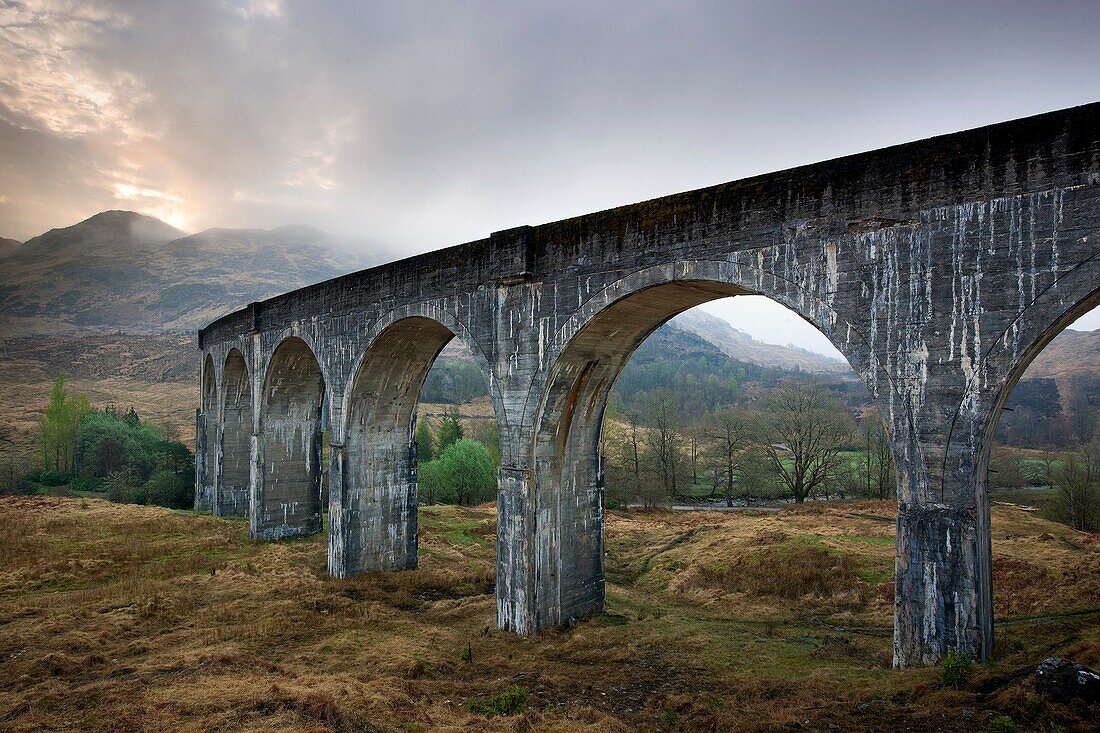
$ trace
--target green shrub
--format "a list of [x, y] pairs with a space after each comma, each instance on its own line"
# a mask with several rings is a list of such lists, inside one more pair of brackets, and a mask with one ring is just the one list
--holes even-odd
[[9, 495], [33, 495], [39, 493], [38, 483], [30, 479], [31, 474], [27, 474], [26, 476], [15, 479], [13, 483], [9, 484], [4, 484], [0, 489], [0, 494]]
[[194, 492], [192, 484], [183, 477], [165, 469], [156, 472], [145, 482], [144, 489], [146, 503], [159, 506], [178, 509], [186, 509], [192, 507], [194, 500]]
[[473, 439], [460, 439], [447, 447], [437, 459], [421, 465], [418, 470], [419, 494], [429, 503], [439, 502], [469, 505], [489, 500], [495, 496], [497, 485], [496, 471], [491, 455], [484, 445]]
[[509, 685], [502, 693], [483, 698], [470, 700], [466, 703], [467, 711], [487, 717], [513, 715], [522, 712], [526, 696], [526, 688], [516, 685]]
[[101, 492], [105, 491], [104, 480], [96, 478], [82, 478], [78, 477], [73, 479], [69, 484], [70, 488], [76, 491], [90, 491]]
[[982, 729], [980, 733], [1018, 733], [1018, 729], [1012, 718], [1008, 716], [998, 716], [989, 721]]
[[468, 641], [462, 650], [460, 656], [462, 661], [467, 662], [472, 662], [472, 646]]
[[119, 472], [109, 475], [105, 482], [107, 499], [118, 503], [147, 504], [147, 496], [144, 485], [132, 484], [125, 473]]
[[66, 485], [70, 483], [71, 477], [67, 472], [55, 470], [50, 471], [45, 471], [41, 472], [38, 482], [47, 487], [54, 487]]
[[941, 675], [941, 684], [947, 687], [960, 688], [968, 682], [972, 671], [972, 660], [968, 655], [960, 651], [951, 651], [940, 661]]

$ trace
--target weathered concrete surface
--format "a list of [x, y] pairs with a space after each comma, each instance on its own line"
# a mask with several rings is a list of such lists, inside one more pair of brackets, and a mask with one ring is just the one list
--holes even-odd
[[215, 494], [214, 513], [220, 516], [248, 516], [251, 458], [251, 439], [253, 432], [252, 386], [249, 376], [249, 371], [243, 355], [238, 349], [232, 349], [227, 357], [223, 372], [220, 402], [220, 468]]
[[[607, 392], [634, 347], [669, 316], [710, 299], [757, 292], [784, 304], [820, 329], [842, 352], [870, 390], [891, 437], [898, 469], [899, 499], [895, 663], [932, 662], [954, 648], [985, 658], [992, 649], [991, 567], [986, 467], [996, 414], [1029, 361], [1059, 330], [1100, 300], [1100, 106], [1095, 104], [730, 183], [554, 223], [499, 232], [485, 239], [346, 276], [265, 301], [220, 319], [200, 332], [200, 347], [211, 359], [215, 394], [225, 394], [229, 353], [236, 348], [248, 366], [254, 417], [250, 448], [253, 536], [268, 537], [315, 531], [320, 507], [290, 511], [313, 487], [320, 400], [331, 418], [330, 571], [335, 575], [415, 564], [415, 461], [409, 448], [418, 392], [434, 356], [452, 334], [468, 346], [487, 372], [501, 438], [497, 589], [499, 626], [524, 633], [595, 613], [603, 607], [603, 491], [599, 439]], [[197, 422], [200, 472], [195, 503], [204, 507], [228, 473], [227, 412], [204, 396]], [[210, 431], [221, 435], [222, 458], [206, 473]], [[293, 343], [293, 362], [282, 352]]]

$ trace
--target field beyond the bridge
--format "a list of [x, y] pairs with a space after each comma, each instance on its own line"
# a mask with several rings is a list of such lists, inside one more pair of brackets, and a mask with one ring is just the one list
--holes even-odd
[[[333, 581], [325, 574], [325, 538], [253, 545], [244, 522], [102, 501], [33, 496], [0, 498], [0, 725], [4, 730], [217, 731], [409, 731], [454, 730], [549, 731], [982, 730], [995, 716], [1010, 715], [1021, 730], [1085, 731], [1089, 710], [1046, 703], [1032, 694], [1033, 667], [1047, 655], [1066, 655], [1095, 667], [1100, 660], [1100, 540], [1003, 505], [992, 509], [998, 654], [960, 690], [939, 687], [940, 669], [890, 669], [894, 509], [888, 502], [805, 506], [762, 515], [702, 513], [610, 514], [607, 523], [608, 615], [526, 639], [496, 631], [494, 594], [495, 508], [422, 507], [419, 570]], [[469, 709], [514, 709], [512, 715], [487, 717]]]

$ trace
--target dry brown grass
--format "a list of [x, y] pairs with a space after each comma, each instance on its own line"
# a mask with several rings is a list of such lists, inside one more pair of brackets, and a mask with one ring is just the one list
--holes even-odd
[[[693, 513], [644, 515], [613, 512], [608, 521], [609, 615], [525, 639], [494, 630], [494, 509], [422, 508], [420, 569], [334, 581], [324, 574], [325, 538], [252, 545], [243, 522], [105, 502], [26, 497], [0, 500], [0, 713], [1, 730], [344, 731], [491, 730], [502, 731], [801, 730], [975, 730], [993, 712], [1012, 714], [1023, 729], [1048, 730], [1052, 719], [1069, 731], [1085, 729], [1086, 711], [1042, 705], [1029, 697], [1027, 671], [1049, 653], [1066, 653], [1094, 665], [1100, 657], [1099, 614], [1062, 615], [1097, 605], [1099, 545], [1093, 539], [1012, 509], [994, 509], [998, 613], [1038, 616], [1001, 625], [997, 662], [979, 667], [970, 690], [938, 689], [935, 669], [889, 670], [893, 515], [889, 504], [822, 506], [761, 516]], [[466, 711], [465, 702], [499, 693], [512, 684], [527, 688], [526, 709], [518, 716], [487, 719]], [[467, 643], [473, 659], [460, 658]]]

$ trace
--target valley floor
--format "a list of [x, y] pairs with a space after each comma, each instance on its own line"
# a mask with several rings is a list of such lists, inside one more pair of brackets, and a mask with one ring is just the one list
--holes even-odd
[[[625, 731], [638, 730], [691, 731], [981, 731], [995, 716], [1010, 715], [1021, 731], [1084, 731], [1094, 710], [1058, 705], [1034, 697], [1031, 680], [1035, 665], [1047, 655], [1065, 655], [1096, 667], [1100, 658], [1100, 540], [1009, 507], [993, 508], [997, 649], [995, 661], [975, 667], [971, 682], [959, 690], [940, 687], [938, 668], [890, 669], [894, 508], [888, 502], [807, 506], [763, 514], [610, 512], [607, 524], [608, 614], [566, 629], [523, 638], [495, 631], [494, 570], [495, 509], [422, 507], [420, 569], [334, 581], [325, 574], [325, 538], [253, 545], [244, 522], [103, 501], [34, 496], [0, 498], [0, 728], [7, 731], [72, 730], [135, 731]], [[490, 718], [467, 711], [467, 703], [499, 695], [512, 685], [525, 690], [519, 714]]]

